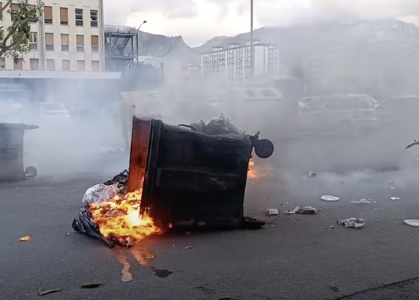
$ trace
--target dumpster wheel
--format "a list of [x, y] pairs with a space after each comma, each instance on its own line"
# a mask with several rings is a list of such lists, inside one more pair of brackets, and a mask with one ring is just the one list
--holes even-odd
[[33, 178], [37, 176], [37, 170], [36, 168], [32, 166], [28, 166], [25, 170], [24, 172], [27, 179], [28, 178]]

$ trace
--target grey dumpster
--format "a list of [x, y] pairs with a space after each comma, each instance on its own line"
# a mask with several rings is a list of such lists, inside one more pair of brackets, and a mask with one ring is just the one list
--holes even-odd
[[[24, 134], [25, 130], [37, 129], [39, 126], [32, 125], [8, 123], [0, 123], [0, 181], [10, 181], [21, 180], [26, 178], [23, 162], [23, 148]], [[36, 169], [32, 167], [28, 167], [26, 171], [29, 171], [29, 177], [36, 176]]]

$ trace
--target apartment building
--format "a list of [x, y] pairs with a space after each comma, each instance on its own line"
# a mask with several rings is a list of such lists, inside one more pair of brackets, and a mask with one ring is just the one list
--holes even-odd
[[[43, 4], [43, 14], [39, 22], [31, 24], [30, 41], [30, 52], [19, 57], [9, 57], [3, 58], [0, 62], [0, 69], [11, 70], [54, 71], [102, 71], [104, 63], [103, 30], [103, 0], [62, 0], [58, 1], [50, 0], [29, 0], [30, 4], [38, 5]], [[4, 27], [8, 27], [11, 22], [9, 14], [4, 14], [2, 22]], [[17, 9], [17, 4], [12, 4], [11, 9]]]
[[[252, 75], [251, 64], [251, 50], [250, 43], [244, 46], [237, 44], [231, 44], [226, 47], [213, 47], [211, 52], [207, 53], [201, 54], [201, 75], [203, 79], [214, 81], [226, 86], [244, 86], [249, 83]], [[273, 46], [265, 44], [256, 43], [254, 45], [254, 61], [253, 72], [254, 78], [277, 78], [279, 74], [279, 53], [277, 48]]]

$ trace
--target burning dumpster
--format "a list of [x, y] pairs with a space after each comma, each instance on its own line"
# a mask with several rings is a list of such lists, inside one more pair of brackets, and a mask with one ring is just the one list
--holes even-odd
[[271, 156], [273, 149], [273, 144], [266, 146], [266, 140], [259, 140], [257, 136], [253, 137], [241, 134], [227, 121], [222, 119], [211, 123], [206, 126], [202, 123], [191, 126], [181, 125], [177, 127], [167, 125], [158, 120], [141, 120], [134, 117], [131, 148], [130, 170], [128, 180], [128, 191], [134, 191], [142, 189], [142, 205], [141, 210], [149, 210], [151, 216], [161, 229], [185, 225], [192, 226], [219, 227], [239, 227], [243, 217], [243, 205], [249, 162], [254, 146], [259, 153], [265, 151], [263, 157]]
[[[269, 140], [259, 139], [259, 133], [254, 136], [245, 135], [241, 133], [226, 119], [213, 120], [207, 125], [202, 122], [192, 125], [169, 126], [158, 120], [143, 120], [134, 117], [131, 143], [130, 172], [118, 174], [113, 180], [97, 186], [97, 193], [82, 210], [73, 222], [73, 228], [77, 231], [94, 236], [106, 242], [109, 246], [118, 245], [129, 245], [151, 234], [178, 227], [237, 228], [243, 224], [243, 207], [249, 162], [253, 149], [259, 157], [264, 158], [271, 156], [274, 150], [273, 145]], [[114, 194], [115, 188], [120, 191], [119, 195], [104, 200], [100, 199], [99, 193]]]
[[22, 124], [4, 123], [0, 123], [0, 181], [8, 181], [21, 180], [30, 177], [36, 177], [36, 169], [33, 167], [28, 167], [24, 170], [23, 159], [23, 154], [24, 134], [25, 130], [37, 129], [39, 126]]

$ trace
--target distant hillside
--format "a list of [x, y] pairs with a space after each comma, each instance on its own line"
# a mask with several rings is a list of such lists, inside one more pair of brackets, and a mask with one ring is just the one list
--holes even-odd
[[[191, 53], [196, 53], [186, 44], [181, 36], [177, 36], [171, 37], [158, 34], [154, 34], [140, 31], [139, 37], [140, 49], [140, 55], [145, 56], [164, 57], [170, 53], [175, 49], [179, 47], [187, 51], [191, 51]], [[136, 33], [136, 28], [125, 26], [113, 26], [105, 25], [105, 32], [132, 33]], [[121, 44], [124, 47], [131, 48], [130, 43], [125, 44], [121, 42]]]
[[232, 37], [223, 36], [219, 36], [213, 38], [202, 45], [201, 46], [195, 47], [192, 49], [199, 53], [203, 53], [210, 52], [213, 46], [214, 47], [219, 46], [219, 45], [229, 41]]

